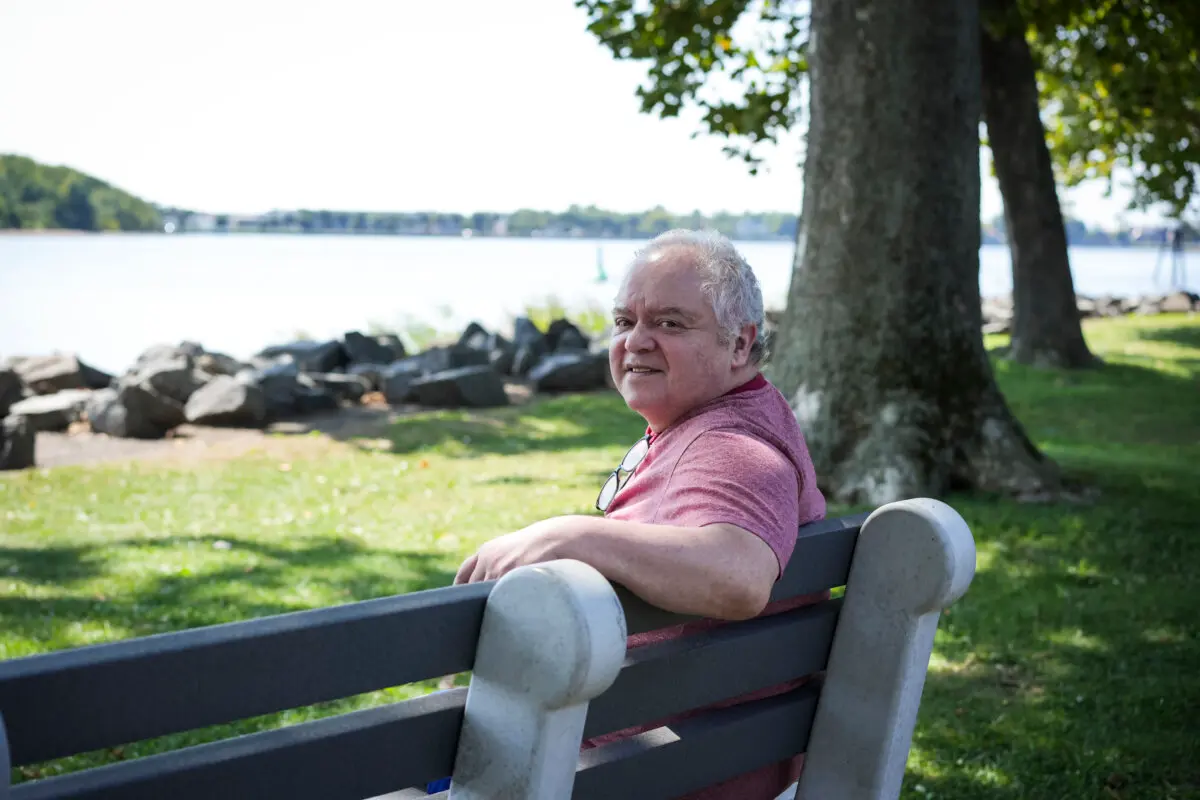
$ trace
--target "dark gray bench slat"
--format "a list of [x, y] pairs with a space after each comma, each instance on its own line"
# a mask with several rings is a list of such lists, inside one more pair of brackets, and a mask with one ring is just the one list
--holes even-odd
[[842, 601], [834, 600], [814, 605], [631, 650], [614, 685], [590, 702], [584, 736], [591, 737], [654, 721], [824, 670]]
[[[776, 601], [819, 592], [845, 585], [860, 527], [868, 514], [863, 514], [818, 521], [801, 527], [795, 550], [784, 573], [773, 589], [771, 600]], [[623, 587], [617, 585], [616, 590], [625, 612], [628, 632], [632, 634], [668, 627], [697, 619], [697, 617], [672, 613], [646, 603]]]
[[290, 800], [358, 800], [417, 785], [451, 774], [467, 690], [456, 689], [399, 703], [208, 744], [16, 786], [11, 793], [14, 800], [211, 800], [218, 798], [286, 798]]
[[0, 713], [8, 730], [13, 765], [22, 765], [348, 696], [471, 669], [487, 594], [493, 582], [439, 589], [345, 605], [73, 649], [0, 662]]
[[572, 799], [577, 800], [606, 800], [618, 797], [624, 800], [661, 800], [678, 796], [805, 752], [819, 694], [819, 685], [815, 682], [788, 693], [726, 709], [715, 710], [664, 728], [581, 753]]

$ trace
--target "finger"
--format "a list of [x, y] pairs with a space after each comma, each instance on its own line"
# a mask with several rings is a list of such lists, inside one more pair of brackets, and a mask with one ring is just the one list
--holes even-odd
[[455, 586], [469, 581], [478, 559], [478, 554], [476, 553], [467, 558], [460, 566], [456, 574], [454, 581]]

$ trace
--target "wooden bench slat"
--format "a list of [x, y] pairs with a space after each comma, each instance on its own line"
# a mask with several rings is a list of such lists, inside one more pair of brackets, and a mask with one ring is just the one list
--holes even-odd
[[456, 689], [399, 703], [208, 744], [16, 786], [11, 792], [14, 800], [210, 800], [214, 798], [277, 797], [292, 800], [360, 800], [424, 783], [452, 773], [467, 689]]
[[444, 588], [345, 605], [85, 647], [0, 662], [0, 712], [8, 732], [13, 766], [18, 766], [330, 700], [471, 669], [487, 595], [493, 582], [464, 587]]
[[[860, 527], [867, 517], [866, 513], [839, 518], [823, 520], [802, 526], [793, 556], [783, 574], [772, 591], [771, 600], [776, 601], [820, 592], [845, 585]], [[628, 632], [634, 634], [663, 628], [694, 620], [696, 617], [672, 613], [646, 603], [623, 587], [614, 586], [625, 612]]]
[[781, 613], [631, 650], [614, 685], [590, 702], [584, 736], [591, 737], [654, 721], [824, 670], [842, 601], [834, 600]]
[[573, 800], [606, 800], [617, 796], [626, 800], [666, 800], [805, 752], [819, 694], [819, 686], [815, 681], [789, 693], [725, 709], [711, 711], [666, 728], [659, 728], [619, 742], [582, 752], [572, 795]]

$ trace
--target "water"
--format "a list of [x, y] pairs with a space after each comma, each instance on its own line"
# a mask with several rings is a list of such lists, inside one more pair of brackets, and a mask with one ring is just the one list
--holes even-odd
[[[0, 236], [0, 355], [75, 352], [102, 369], [120, 373], [151, 343], [191, 340], [244, 359], [269, 343], [290, 339], [298, 332], [329, 338], [376, 323], [400, 328], [419, 320], [441, 329], [458, 329], [471, 319], [503, 327], [529, 303], [539, 304], [552, 296], [569, 308], [607, 307], [638, 241], [241, 234], [161, 236], [112, 235]], [[1070, 253], [1077, 292], [1088, 294], [1134, 295], [1166, 291], [1153, 280], [1158, 249], [1074, 248]], [[756, 270], [769, 308], [784, 305], [794, 246], [787, 242], [744, 242], [737, 245]], [[989, 245], [981, 249], [980, 291], [986, 296], [1009, 292], [1012, 282], [1007, 248]], [[601, 253], [608, 282], [597, 282], [597, 250]]]

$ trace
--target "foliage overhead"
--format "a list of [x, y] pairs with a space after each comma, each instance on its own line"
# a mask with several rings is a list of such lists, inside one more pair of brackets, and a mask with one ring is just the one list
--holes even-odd
[[[1040, 85], [1052, 154], [1061, 177], [1070, 184], [1092, 178], [1110, 178], [1115, 165], [1129, 169], [1135, 177], [1134, 204], [1142, 208], [1162, 201], [1179, 212], [1196, 193], [1200, 179], [1200, 32], [1194, 0], [1109, 0], [1096, 4], [1072, 0], [1018, 0], [1016, 6], [1029, 26], [1028, 37], [1041, 66]], [[809, 3], [798, 0], [721, 0], [691, 4], [678, 0], [574, 0], [588, 14], [588, 29], [620, 60], [648, 60], [647, 81], [637, 91], [644, 112], [676, 117], [688, 102], [699, 108], [706, 131], [729, 139], [724, 152], [745, 159], [754, 173], [761, 162], [761, 144], [776, 142], [802, 119]], [[984, 15], [995, 15], [1006, 3], [985, 3]]]
[[95, 178], [67, 167], [44, 165], [26, 157], [0, 154], [0, 229], [68, 229], [92, 231], [142, 231], [161, 230], [162, 224], [160, 214], [154, 206]]
[[1035, 54], [1039, 56], [1048, 136], [1059, 173], [1070, 184], [1101, 177], [1113, 184], [1115, 167], [1133, 172], [1133, 204], [1141, 209], [1161, 202], [1179, 217], [1200, 190], [1200, 11], [1193, 0], [1124, 1], [1082, 5], [1066, 22], [1030, 38]]
[[694, 4], [681, 0], [575, 0], [588, 13], [588, 28], [618, 59], [649, 60], [648, 82], [637, 90], [643, 112], [675, 117], [688, 102], [696, 105], [709, 132], [729, 139], [725, 153], [745, 160], [754, 174], [762, 161], [760, 144], [777, 142], [779, 135], [792, 129], [801, 114], [801, 77], [807, 68], [808, 3], [795, 0], [719, 0]]

